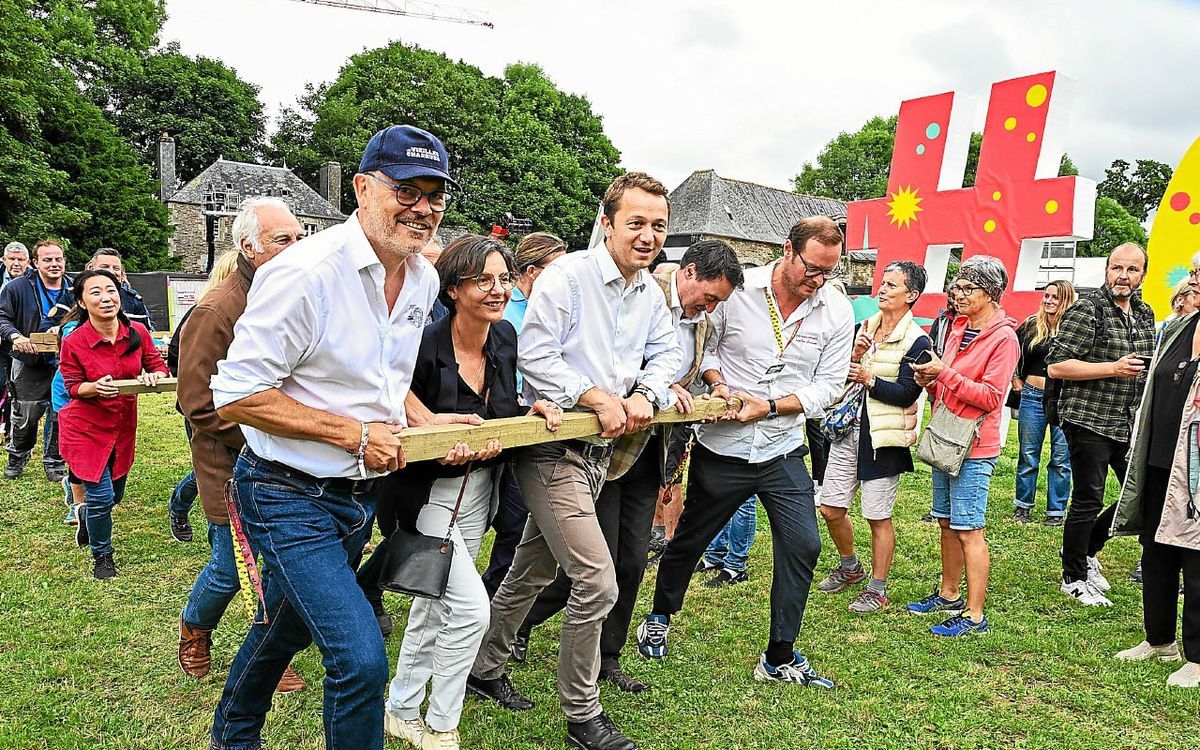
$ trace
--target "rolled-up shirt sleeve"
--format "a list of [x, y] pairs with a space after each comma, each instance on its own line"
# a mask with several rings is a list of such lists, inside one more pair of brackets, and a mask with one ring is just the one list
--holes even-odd
[[573, 320], [574, 294], [570, 280], [562, 270], [552, 265], [543, 270], [527, 306], [523, 328], [518, 338], [518, 367], [527, 388], [531, 388], [539, 395], [555, 402], [565, 409], [574, 407], [582, 395], [595, 385], [591, 381], [575, 372], [563, 359], [564, 340], [569, 330], [580, 321]]
[[853, 345], [853, 322], [851, 316], [842, 320], [827, 341], [814, 371], [812, 381], [798, 389], [795, 394], [800, 401], [805, 415], [812, 418], [834, 402], [844, 392]]
[[312, 350], [323, 334], [325, 322], [321, 289], [303, 268], [288, 265], [278, 266], [267, 264], [256, 273], [245, 310], [236, 323], [233, 340], [225, 358], [217, 363], [217, 371], [210, 381], [214, 408], [220, 408], [257, 393], [279, 387], [292, 371]]
[[725, 304], [719, 304], [710, 316], [710, 330], [706, 341], [703, 346], [701, 366], [698, 375], [702, 382], [702, 374], [708, 370], [721, 371], [722, 366], [718, 351], [718, 347], [726, 329], [726, 323]]
[[644, 354], [646, 362], [639, 383], [647, 387], [654, 393], [657, 405], [661, 408], [674, 407], [677, 397], [670, 387], [683, 362], [683, 352], [679, 341], [679, 337], [669, 309], [658, 293], [656, 288], [652, 290], [657, 297]]

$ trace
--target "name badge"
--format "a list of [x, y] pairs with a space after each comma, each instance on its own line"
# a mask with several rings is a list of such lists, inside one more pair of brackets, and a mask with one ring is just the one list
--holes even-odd
[[784, 369], [784, 364], [778, 363], [768, 367], [763, 376], [758, 383], [760, 385], [770, 384], [776, 380]]

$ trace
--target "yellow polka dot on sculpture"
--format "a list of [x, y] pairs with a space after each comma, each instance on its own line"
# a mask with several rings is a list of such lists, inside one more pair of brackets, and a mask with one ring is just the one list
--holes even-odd
[[1004, 128], [1009, 131], [1011, 131], [1015, 129], [1017, 125], [1017, 119], [1014, 117], [1008, 117], [1004, 122]]
[[1026, 140], [1031, 143], [1035, 141], [1037, 137], [1036, 133], [1032, 132], [1029, 132], [1026, 137]]
[[992, 219], [989, 219], [984, 222], [983, 228], [984, 227], [985, 232], [991, 233], [995, 231], [997, 225], [996, 221]]
[[995, 202], [1000, 200], [1002, 196], [1001, 192], [997, 190], [992, 193], [992, 198]]
[[1045, 211], [1049, 214], [1053, 214], [1057, 212], [1059, 205], [1056, 200], [1050, 199], [1045, 204]]
[[1026, 95], [1026, 102], [1031, 107], [1038, 107], [1045, 103], [1048, 95], [1047, 88], [1042, 84], [1035, 84], [1028, 89]]

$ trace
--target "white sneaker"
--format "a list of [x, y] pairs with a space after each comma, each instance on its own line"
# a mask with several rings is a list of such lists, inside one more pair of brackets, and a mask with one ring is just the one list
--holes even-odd
[[1187, 688], [1194, 688], [1200, 685], [1200, 664], [1192, 662], [1187, 662], [1167, 678], [1167, 686]]
[[1087, 557], [1087, 580], [1101, 593], [1107, 592], [1112, 588], [1107, 579], [1101, 574], [1102, 566], [1096, 557]]
[[385, 732], [388, 736], [404, 740], [414, 748], [421, 749], [423, 741], [429, 731], [421, 718], [407, 719], [402, 719], [394, 715], [391, 711], [385, 710]]
[[427, 730], [423, 738], [420, 746], [422, 750], [460, 750], [459, 736], [457, 730], [451, 730], [447, 732], [438, 732], [431, 730]]
[[1152, 646], [1145, 640], [1135, 646], [1118, 652], [1114, 657], [1119, 660], [1130, 661], [1139, 661], [1154, 658], [1164, 661], [1180, 661], [1180, 656], [1178, 646], [1176, 642], [1161, 646]]
[[1112, 606], [1112, 602], [1089, 581], [1085, 580], [1068, 583], [1064, 581], [1060, 586], [1060, 591], [1078, 601], [1085, 606]]

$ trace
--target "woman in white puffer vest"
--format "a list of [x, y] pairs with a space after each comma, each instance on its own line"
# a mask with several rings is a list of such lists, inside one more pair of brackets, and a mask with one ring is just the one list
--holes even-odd
[[895, 534], [891, 519], [901, 474], [914, 470], [910, 450], [917, 440], [917, 403], [922, 389], [916, 384], [910, 364], [930, 347], [930, 339], [913, 319], [911, 309], [926, 286], [926, 270], [909, 260], [889, 264], [884, 271], [878, 293], [879, 312], [861, 324], [855, 343], [848, 379], [868, 388], [857, 423], [845, 437], [830, 446], [828, 465], [820, 498], [821, 512], [841, 558], [839, 564], [817, 587], [826, 593], [839, 593], [867, 579], [867, 572], [855, 554], [854, 531], [847, 513], [856, 492], [861, 488], [862, 513], [871, 529], [872, 553], [870, 581], [849, 606], [850, 611], [865, 613], [887, 608], [886, 583], [895, 550]]

